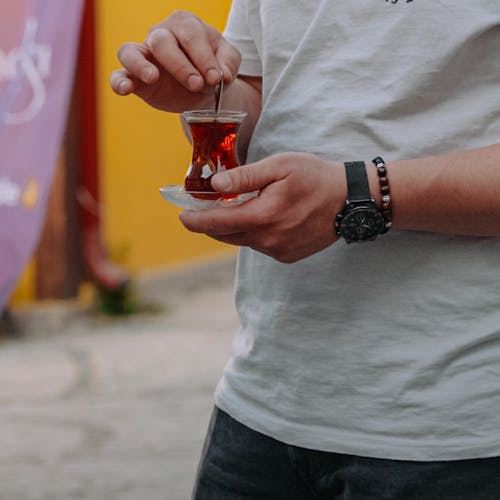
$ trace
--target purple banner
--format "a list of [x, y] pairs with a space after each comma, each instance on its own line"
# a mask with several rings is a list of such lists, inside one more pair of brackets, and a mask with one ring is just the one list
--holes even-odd
[[58, 154], [64, 132], [78, 46], [83, 0], [9, 0], [0, 2], [0, 312], [4, 306], [38, 243]]

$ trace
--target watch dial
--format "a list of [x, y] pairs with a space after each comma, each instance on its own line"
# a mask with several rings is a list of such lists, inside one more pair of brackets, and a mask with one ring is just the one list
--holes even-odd
[[339, 229], [340, 234], [349, 242], [359, 242], [373, 240], [380, 234], [384, 226], [384, 220], [382, 215], [376, 208], [364, 207], [356, 207], [347, 213], [342, 219]]

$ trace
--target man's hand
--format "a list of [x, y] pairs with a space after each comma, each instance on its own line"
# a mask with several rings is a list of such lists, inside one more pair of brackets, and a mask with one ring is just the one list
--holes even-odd
[[181, 11], [177, 11], [151, 29], [144, 43], [125, 43], [119, 48], [118, 56], [123, 68], [112, 72], [110, 79], [111, 86], [118, 95], [135, 94], [152, 106], [165, 111], [178, 112], [196, 108], [211, 108], [213, 104], [213, 86], [220, 82], [222, 70], [224, 77], [224, 82], [228, 85], [236, 79], [241, 59], [239, 52], [223, 38], [219, 32], [191, 13]]
[[185, 211], [180, 214], [180, 219], [187, 229], [208, 235], [217, 240], [231, 244], [250, 247], [285, 263], [291, 263], [311, 255], [327, 247], [336, 240], [334, 225], [335, 216], [343, 207], [347, 190], [343, 165], [325, 161], [314, 155], [303, 153], [281, 153], [260, 161], [217, 174], [212, 179], [212, 186], [217, 191], [230, 194], [259, 191], [258, 196], [239, 206], [219, 208], [201, 211]]

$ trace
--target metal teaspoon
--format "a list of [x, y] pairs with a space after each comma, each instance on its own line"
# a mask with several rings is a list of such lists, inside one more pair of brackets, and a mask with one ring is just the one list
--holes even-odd
[[220, 82], [216, 85], [214, 90], [215, 102], [215, 111], [216, 117], [219, 115], [221, 106], [221, 100], [223, 91], [224, 83], [224, 75], [222, 71], [220, 71], [221, 77], [221, 78]]

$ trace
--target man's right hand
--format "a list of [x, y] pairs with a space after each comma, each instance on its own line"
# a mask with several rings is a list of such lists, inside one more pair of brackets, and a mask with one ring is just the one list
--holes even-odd
[[178, 113], [190, 109], [213, 108], [213, 86], [220, 82], [222, 70], [226, 86], [231, 84], [236, 78], [241, 60], [238, 50], [226, 41], [218, 31], [191, 13], [183, 11], [176, 11], [149, 31], [146, 41], [142, 44], [130, 42], [122, 45], [118, 52], [118, 58], [123, 67], [113, 72], [110, 78], [111, 88], [119, 95], [136, 94], [151, 106], [166, 111]]

